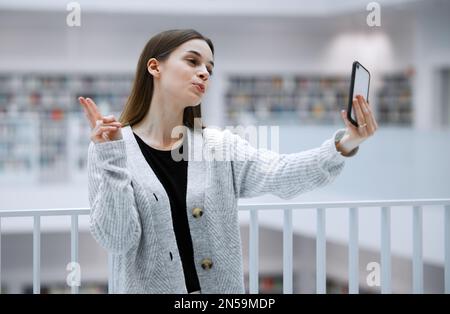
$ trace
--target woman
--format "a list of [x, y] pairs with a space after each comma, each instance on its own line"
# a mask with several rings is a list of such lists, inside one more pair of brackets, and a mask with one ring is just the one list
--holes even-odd
[[[318, 148], [294, 154], [278, 154], [272, 151], [254, 148], [245, 140], [229, 131], [200, 127], [201, 123], [195, 124], [201, 116], [200, 103], [209, 86], [214, 65], [214, 48], [212, 42], [194, 30], [169, 30], [156, 35], [147, 43], [139, 59], [133, 89], [118, 122], [114, 116], [102, 116], [92, 99], [79, 98], [92, 129], [88, 155], [88, 187], [91, 210], [90, 219], [91, 232], [98, 243], [113, 254], [113, 291], [119, 293], [244, 293], [241, 239], [238, 221], [237, 202], [239, 197], [253, 197], [268, 193], [287, 199], [329, 183], [342, 171], [346, 157], [356, 154], [359, 144], [375, 133], [377, 125], [365, 100], [359, 97], [353, 101], [360, 128], [356, 128], [347, 120], [345, 110], [341, 114], [347, 128], [339, 130]], [[220, 152], [233, 158], [216, 160], [197, 157]], [[175, 160], [175, 151], [188, 157]], [[184, 132], [171, 133], [184, 125]]]

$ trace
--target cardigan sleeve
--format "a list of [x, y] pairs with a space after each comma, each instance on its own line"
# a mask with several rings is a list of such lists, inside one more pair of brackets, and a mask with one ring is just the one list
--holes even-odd
[[269, 193], [284, 199], [289, 199], [301, 194], [323, 186], [332, 182], [342, 170], [346, 159], [355, 155], [359, 148], [355, 148], [346, 158], [336, 148], [335, 144], [345, 133], [345, 129], [339, 129], [334, 133], [333, 137], [324, 141], [320, 147], [292, 154], [281, 154], [265, 149], [257, 149], [251, 146], [249, 142], [228, 130], [225, 131], [230, 145], [232, 174], [236, 197], [254, 197]]
[[100, 245], [113, 253], [124, 253], [140, 241], [141, 227], [134, 197], [134, 193], [131, 181], [131, 175], [127, 168], [127, 161], [125, 141], [123, 139], [114, 141], [99, 143], [90, 142], [88, 153], [87, 167], [88, 169], [88, 190], [90, 209], [90, 230], [93, 236]]

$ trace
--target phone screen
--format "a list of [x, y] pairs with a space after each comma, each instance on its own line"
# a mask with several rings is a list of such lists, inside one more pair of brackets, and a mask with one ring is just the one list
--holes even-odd
[[[350, 101], [352, 101], [356, 95], [362, 95], [368, 102], [369, 91], [370, 75], [368, 71], [360, 64], [356, 62], [355, 69], [353, 88], [353, 93], [352, 93]], [[352, 108], [351, 112], [351, 116], [354, 121], [356, 121], [356, 115], [354, 109]]]

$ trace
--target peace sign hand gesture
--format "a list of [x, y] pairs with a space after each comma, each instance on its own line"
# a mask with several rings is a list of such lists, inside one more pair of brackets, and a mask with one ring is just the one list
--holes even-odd
[[116, 118], [112, 115], [107, 116], [103, 117], [98, 108], [94, 102], [89, 98], [79, 97], [78, 99], [83, 108], [92, 130], [90, 138], [94, 143], [100, 143], [110, 141], [118, 140], [122, 139], [122, 135], [121, 130], [122, 124], [116, 120]]

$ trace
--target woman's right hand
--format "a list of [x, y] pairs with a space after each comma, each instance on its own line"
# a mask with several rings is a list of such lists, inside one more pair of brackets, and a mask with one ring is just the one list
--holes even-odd
[[79, 97], [78, 99], [83, 108], [92, 130], [90, 138], [94, 143], [100, 143], [110, 141], [118, 140], [122, 139], [122, 135], [121, 130], [122, 124], [116, 120], [116, 118], [112, 115], [106, 117], [102, 116], [98, 108], [94, 102], [89, 98]]

